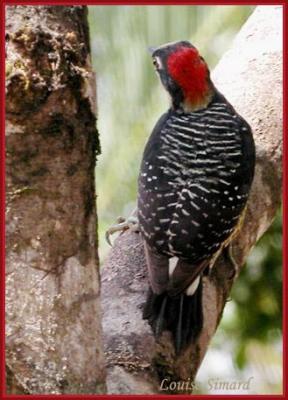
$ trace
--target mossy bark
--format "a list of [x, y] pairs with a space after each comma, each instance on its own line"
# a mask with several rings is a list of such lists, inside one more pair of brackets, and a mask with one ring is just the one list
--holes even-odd
[[6, 251], [6, 337], [7, 393], [105, 393], [105, 372], [102, 348], [101, 314], [99, 300], [99, 277], [97, 248], [94, 171], [96, 157], [100, 150], [96, 127], [94, 74], [91, 68], [87, 15], [87, 7], [59, 6], [8, 6], [6, 10]]
[[[233, 283], [231, 276], [231, 264], [221, 257], [214, 267], [210, 276], [204, 278], [203, 298], [204, 316], [204, 327], [197, 341], [192, 343], [184, 353], [176, 357], [169, 333], [165, 332], [156, 343], [150, 327], [142, 318], [142, 307], [146, 298], [148, 280], [142, 241], [139, 234], [127, 231], [117, 239], [104, 268], [102, 282], [102, 302], [104, 313], [103, 327], [106, 353], [108, 357], [108, 393], [169, 393], [169, 382], [173, 382], [171, 393], [191, 393], [197, 372], [219, 323]], [[239, 265], [243, 265], [251, 249], [271, 224], [281, 201], [282, 108], [282, 7], [258, 7], [240, 31], [232, 47], [223, 57], [217, 66], [212, 76], [214, 82], [241, 115], [251, 124], [256, 145], [257, 161], [255, 176], [244, 223], [240, 233], [233, 243], [234, 257]], [[160, 384], [166, 378], [164, 389]]]

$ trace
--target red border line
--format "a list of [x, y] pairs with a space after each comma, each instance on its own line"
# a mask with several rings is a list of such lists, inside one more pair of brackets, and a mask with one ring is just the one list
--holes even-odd
[[144, 400], [156, 399], [163, 400], [177, 399], [178, 400], [206, 400], [204, 399], [213, 400], [215, 399], [220, 400], [238, 399], [251, 400], [255, 399], [259, 400], [261, 399], [276, 400], [282, 400], [287, 398], [283, 395], [271, 395], [267, 394], [263, 395], [249, 395], [251, 394], [235, 395], [230, 394], [224, 395], [216, 395], [212, 394], [208, 395], [193, 395], [159, 395], [155, 394], [147, 395], [136, 395], [132, 394], [118, 395], [78, 395], [54, 395], [49, 394], [45, 395], [5, 395], [2, 399], [9, 400], [30, 400], [28, 399], [37, 400], [47, 400], [51, 398], [69, 400], [75, 400], [79, 399], [84, 400], [104, 400], [115, 399], [122, 400], [126, 398]]
[[113, 0], [103, 1], [105, 0], [95, 1], [91, 0], [83, 1], [84, 0], [67, 1], [55, 0], [55, 1], [25, 0], [20, 1], [14, 0], [7, 0], [3, 2], [7, 5], [65, 5], [69, 6], [74, 5], [99, 5], [103, 6], [108, 5], [140, 5], [138, 6], [147, 5], [163, 5], [161, 6], [172, 5], [178, 6], [185, 5], [211, 5], [215, 6], [220, 5], [261, 5], [265, 6], [274, 5], [285, 5], [285, 1], [276, 1], [260, 2], [256, 0], [246, 1], [245, 0], [241, 1], [219, 1], [217, 2], [212, 0], [202, 1], [193, 0], [181, 1], [177, 2], [174, 0], [168, 0], [164, 1], [156, 0], [146, 0], [142, 1], [132, 0], [121, 1]]
[[1, 190], [0, 191], [0, 209], [1, 217], [0, 228], [1, 236], [0, 255], [1, 259], [0, 264], [1, 271], [0, 272], [2, 279], [0, 279], [0, 311], [1, 313], [0, 318], [1, 330], [0, 341], [1, 350], [0, 370], [1, 368], [0, 376], [1, 380], [0, 385], [0, 393], [3, 397], [5, 390], [5, 277], [5, 205], [5, 133], [5, 81], [5, 7], [1, 5], [1, 15], [0, 13], [1, 21], [1, 62], [1, 98], [0, 102], [1, 124], [0, 147], [1, 154], [0, 159], [1, 164], [0, 173]]
[[[72, 1], [44, 1], [34, 0], [25, 1], [7, 0], [0, 4], [1, 30], [1, 92], [0, 107], [1, 117], [0, 158], [1, 162], [0, 175], [1, 188], [0, 195], [0, 205], [1, 219], [0, 223], [1, 241], [0, 251], [1, 261], [1, 275], [4, 279], [5, 273], [5, 140], [4, 136], [5, 124], [5, 24], [5, 5], [98, 5], [140, 5], [215, 5], [283, 5], [284, 22], [283, 34], [284, 44], [283, 79], [283, 110], [283, 126], [284, 130], [283, 137], [283, 338], [283, 373], [287, 368], [287, 345], [286, 341], [287, 325], [287, 270], [288, 252], [287, 243], [288, 239], [287, 224], [288, 214], [287, 207], [288, 203], [287, 194], [287, 181], [288, 177], [287, 168], [288, 159], [287, 120], [286, 114], [287, 98], [287, 80], [286, 82], [288, 63], [286, 58], [287, 54], [287, 47], [285, 39], [287, 32], [287, 14], [288, 6], [285, 1], [271, 1], [267, 2], [247, 1], [218, 1], [168, 1], [127, 1], [85, 1], [78, 0]], [[0, 334], [1, 357], [0, 362], [0, 398], [13, 400], [26, 399], [33, 399], [64, 398], [65, 400], [88, 399], [106, 400], [107, 398], [116, 399], [130, 398], [147, 399], [151, 398], [160, 399], [167, 399], [168, 395], [77, 395], [79, 394], [71, 395], [11, 395], [5, 394], [5, 334], [4, 329], [1, 329]], [[287, 390], [287, 382], [284, 372], [283, 379], [283, 395], [191, 395], [169, 395], [169, 398], [180, 400], [202, 399], [251, 399], [268, 398], [269, 400], [286, 398]], [[1, 328], [4, 328], [5, 318], [5, 282], [2, 278], [0, 281], [0, 312], [0, 318]]]
[[287, 392], [287, 380], [285, 380], [285, 375], [284, 371], [287, 371], [287, 339], [286, 335], [288, 330], [287, 325], [287, 297], [288, 299], [287, 290], [287, 278], [288, 256], [287, 239], [288, 241], [288, 226], [287, 222], [288, 216], [288, 212], [287, 208], [288, 202], [287, 198], [288, 184], [288, 145], [287, 134], [288, 136], [287, 128], [288, 128], [286, 111], [288, 102], [287, 99], [287, 70], [288, 66], [287, 61], [287, 43], [285, 39], [287, 36], [287, 19], [288, 7], [286, 1], [283, 8], [283, 51], [284, 55], [283, 60], [283, 164], [282, 162], [283, 170], [283, 216], [282, 214], [283, 224], [282, 251], [283, 259], [282, 263], [283, 277], [282, 299], [283, 305], [283, 321], [282, 325], [283, 339], [283, 392], [286, 398]]

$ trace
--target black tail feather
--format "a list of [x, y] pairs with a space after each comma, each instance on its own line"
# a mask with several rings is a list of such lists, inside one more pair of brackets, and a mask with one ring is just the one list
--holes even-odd
[[156, 337], [159, 337], [161, 334], [164, 328], [165, 314], [166, 307], [167, 301], [167, 296], [165, 296], [162, 301], [162, 302], [160, 310], [158, 317], [156, 321], [155, 332]]
[[181, 351], [181, 347], [183, 339], [182, 328], [183, 330], [183, 319], [184, 315], [183, 314], [183, 310], [184, 298], [185, 294], [181, 294], [180, 296], [179, 313], [178, 322], [177, 324], [176, 335], [174, 339], [175, 345], [176, 354], [177, 354]]
[[172, 297], [166, 292], [159, 295], [153, 293], [150, 288], [149, 291], [143, 314], [143, 318], [148, 320], [156, 337], [158, 337], [166, 330], [171, 331], [173, 337], [176, 354], [179, 354], [193, 339], [195, 340], [201, 331], [203, 324], [202, 299], [202, 279], [200, 279], [199, 285], [195, 293], [191, 297], [184, 294], [178, 296]]

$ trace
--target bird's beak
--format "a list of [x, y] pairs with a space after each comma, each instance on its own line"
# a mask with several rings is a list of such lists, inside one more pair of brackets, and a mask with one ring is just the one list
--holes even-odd
[[156, 49], [156, 47], [148, 47], [148, 51], [150, 55], [152, 55]]

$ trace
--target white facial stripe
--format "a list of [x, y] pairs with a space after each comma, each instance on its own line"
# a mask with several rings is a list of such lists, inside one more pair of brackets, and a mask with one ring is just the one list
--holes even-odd
[[161, 58], [156, 56], [157, 57], [154, 57], [157, 63], [157, 68], [155, 69], [162, 70], [163, 68], [163, 66]]

